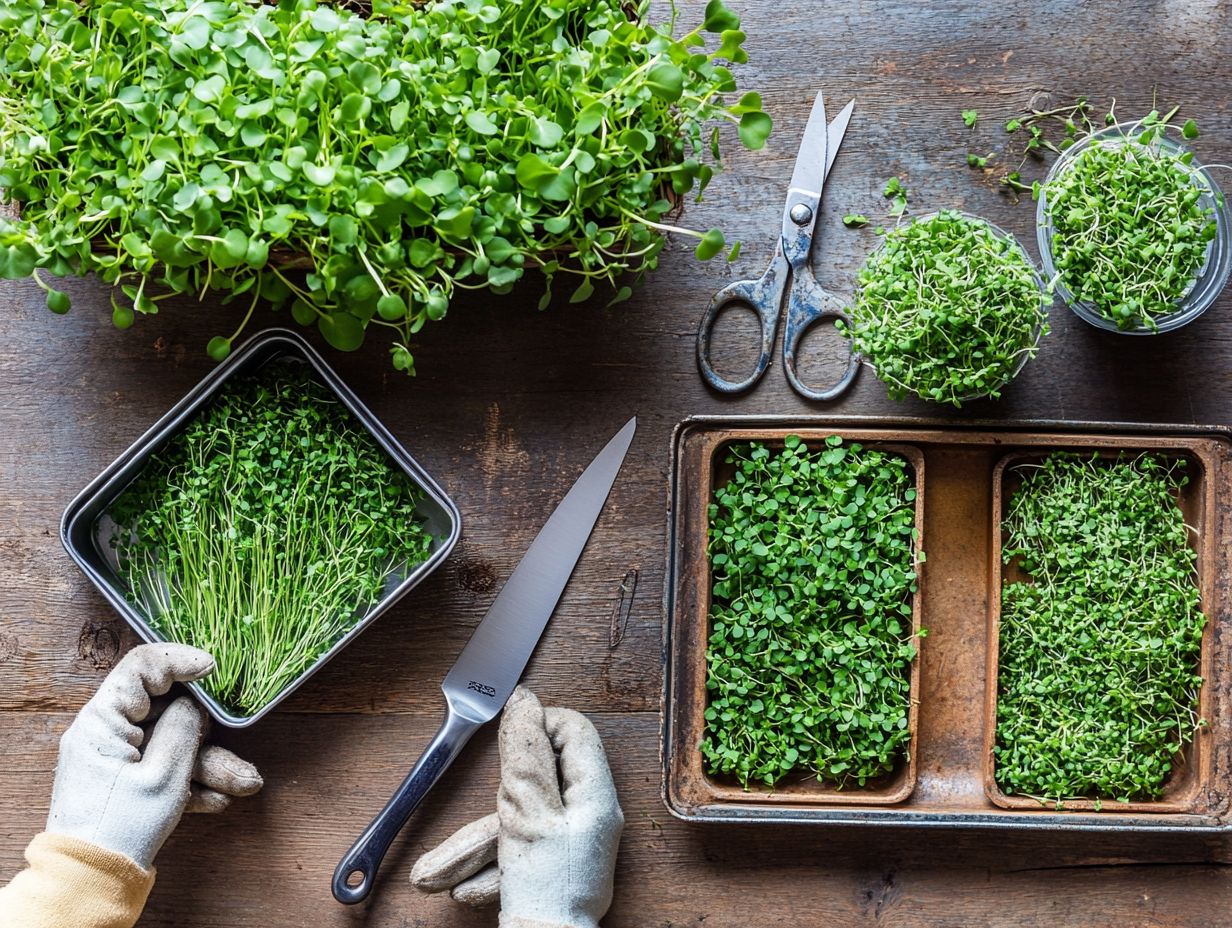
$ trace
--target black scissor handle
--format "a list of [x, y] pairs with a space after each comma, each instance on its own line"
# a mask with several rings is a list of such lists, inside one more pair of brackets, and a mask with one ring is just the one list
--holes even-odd
[[[761, 279], [753, 280], [739, 280], [725, 286], [714, 295], [702, 318], [698, 331], [696, 351], [699, 370], [706, 383], [716, 391], [732, 394], [746, 391], [762, 377], [770, 365], [779, 320], [786, 263], [779, 252]], [[761, 339], [760, 352], [755, 368], [749, 376], [739, 381], [732, 381], [725, 378], [714, 369], [710, 356], [714, 326], [721, 312], [732, 305], [747, 305], [758, 315]]]
[[817, 390], [805, 384], [797, 373], [797, 353], [801, 340], [812, 327], [825, 319], [840, 320], [850, 327], [850, 320], [842, 302], [819, 285], [806, 267], [796, 270], [788, 297], [787, 319], [783, 347], [783, 358], [785, 374], [792, 388], [803, 397], [817, 401], [829, 401], [837, 399], [849, 389], [859, 372], [861, 359], [850, 342], [847, 367], [840, 379], [828, 389]]

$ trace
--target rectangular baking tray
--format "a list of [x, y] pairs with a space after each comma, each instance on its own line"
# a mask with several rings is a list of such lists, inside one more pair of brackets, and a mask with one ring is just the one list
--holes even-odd
[[[683, 820], [704, 822], [1113, 831], [1133, 830], [1206, 834], [1231, 828], [1232, 746], [1228, 723], [1232, 668], [1225, 631], [1230, 593], [1228, 560], [1218, 556], [1232, 538], [1232, 517], [1220, 501], [1232, 493], [1232, 430], [1220, 427], [1162, 426], [1117, 423], [993, 422], [952, 423], [941, 420], [855, 417], [703, 417], [684, 420], [673, 434], [669, 492], [669, 536], [664, 628], [665, 666], [662, 712], [662, 795], [670, 812]], [[719, 433], [725, 441], [792, 433], [815, 437], [834, 433], [865, 444], [906, 445], [920, 450], [928, 478], [923, 510], [924, 561], [918, 596], [926, 635], [917, 658], [919, 717], [912, 748], [917, 770], [914, 788], [897, 803], [876, 805], [859, 802], [802, 803], [788, 791], [752, 800], [739, 794], [709, 795], [697, 788], [697, 729], [688, 721], [704, 698], [705, 611], [699, 611], [699, 597], [709, 597], [708, 567], [705, 558], [705, 511], [715, 479], [713, 453]], [[1084, 451], [1153, 450], [1183, 454], [1201, 464], [1201, 473], [1182, 501], [1189, 523], [1198, 529], [1199, 575], [1207, 626], [1203, 644], [1201, 708], [1210, 726], [1196, 735], [1178, 782], [1184, 802], [1139, 803], [1057, 811], [1054, 806], [1007, 808], [994, 802], [989, 754], [995, 707], [995, 625], [1000, 594], [999, 537], [1003, 466], [1014, 455], [1064, 450]]]
[[60, 527], [61, 541], [69, 555], [99, 591], [147, 643], [167, 640], [151, 625], [150, 619], [125, 596], [126, 585], [118, 576], [105, 519], [110, 506], [154, 455], [212, 400], [230, 378], [253, 373], [274, 360], [290, 358], [309, 364], [318, 380], [334, 393], [400, 468], [423, 490], [424, 498], [417, 509], [433, 539], [427, 559], [388, 585], [382, 598], [356, 619], [352, 627], [306, 670], [256, 713], [246, 716], [234, 715], [196, 683], [188, 685], [216, 721], [230, 728], [244, 728], [256, 723], [296, 690], [380, 616], [442, 564], [456, 544], [461, 532], [461, 515], [452, 500], [302, 337], [286, 329], [269, 329], [253, 337], [217, 367], [81, 491], [65, 510]]

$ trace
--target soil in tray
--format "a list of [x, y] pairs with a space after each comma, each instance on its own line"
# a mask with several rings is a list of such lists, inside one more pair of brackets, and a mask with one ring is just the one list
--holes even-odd
[[911, 694], [916, 644], [917, 483], [921, 462], [915, 449], [859, 446], [836, 437], [807, 443], [788, 435], [777, 442], [730, 443], [716, 451], [714, 492], [708, 511], [710, 579], [705, 720], [700, 748], [707, 777], [717, 791], [789, 794], [796, 798], [834, 796], [840, 801], [898, 801], [912, 789], [910, 759], [914, 730]]
[[1199, 722], [1200, 655], [1205, 625], [1197, 565], [1202, 474], [1200, 461], [1185, 455], [1134, 452], [1101, 454], [1013, 454], [999, 464], [1001, 572], [997, 629], [995, 702], [989, 713], [996, 724], [989, 797], [1006, 808], [1068, 808], [1137, 807], [1144, 811], [1184, 810], [1199, 785], [1192, 747]]

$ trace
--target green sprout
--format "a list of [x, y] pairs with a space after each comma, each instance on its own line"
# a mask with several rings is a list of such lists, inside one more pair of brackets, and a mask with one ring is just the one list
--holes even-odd
[[277, 362], [251, 376], [232, 379], [211, 404], [149, 462], [108, 513], [117, 525], [112, 542], [133, 602], [149, 615], [152, 626], [170, 640], [202, 647], [214, 656], [217, 668], [201, 685], [224, 706], [239, 713], [254, 714], [318, 659], [384, 594], [388, 583], [428, 558], [432, 540], [415, 508], [424, 494], [325, 387], [309, 376], [305, 365]]

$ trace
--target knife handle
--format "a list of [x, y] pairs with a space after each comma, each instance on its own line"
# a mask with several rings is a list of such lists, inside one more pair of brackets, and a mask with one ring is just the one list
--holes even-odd
[[361, 902], [370, 894], [378, 869], [388, 849], [417, 806], [450, 765], [483, 722], [464, 716], [447, 696], [447, 716], [438, 732], [390, 800], [341, 860], [335, 871], [332, 882], [332, 892], [338, 902], [350, 905]]

